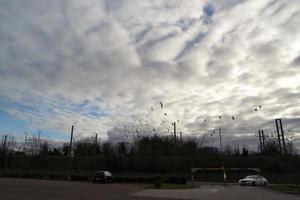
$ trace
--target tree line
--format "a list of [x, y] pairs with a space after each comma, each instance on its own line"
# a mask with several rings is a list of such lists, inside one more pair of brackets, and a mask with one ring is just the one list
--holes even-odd
[[[293, 169], [300, 158], [295, 155], [288, 167], [283, 161], [278, 162], [282, 157], [278, 146], [275, 141], [267, 141], [264, 149], [260, 152], [250, 152], [246, 147], [240, 148], [233, 148], [228, 145], [224, 147], [223, 152], [220, 152], [218, 148], [212, 146], [205, 137], [185, 137], [181, 139], [167, 136], [154, 135], [150, 136], [144, 135], [137, 135], [129, 139], [116, 142], [97, 142], [94, 137], [85, 137], [78, 140], [73, 143], [71, 152], [69, 143], [57, 144], [52, 144], [50, 141], [34, 136], [27, 139], [26, 143], [18, 143], [13, 136], [2, 137], [0, 152], [1, 158], [1, 168], [16, 168], [20, 167], [53, 169], [82, 170], [88, 170], [107, 169], [115, 171], [163, 172], [172, 171], [183, 171], [187, 172], [191, 167], [220, 167], [223, 158], [223, 164], [232, 167], [263, 167], [269, 170]], [[292, 156], [296, 153], [292, 146], [288, 156]], [[268, 159], [261, 159], [260, 156], [268, 156]]]

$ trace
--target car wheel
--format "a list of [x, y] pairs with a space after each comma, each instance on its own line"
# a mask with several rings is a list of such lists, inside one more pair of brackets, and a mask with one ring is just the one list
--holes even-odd
[[254, 186], [256, 186], [256, 183], [253, 181], [251, 185]]

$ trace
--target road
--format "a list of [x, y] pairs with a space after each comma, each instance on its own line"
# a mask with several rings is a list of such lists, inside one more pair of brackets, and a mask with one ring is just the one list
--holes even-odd
[[223, 185], [201, 185], [199, 188], [182, 190], [144, 190], [134, 194], [135, 196], [146, 197], [154, 197], [165, 198], [180, 199], [203, 200], [300, 200], [299, 196], [292, 195], [279, 192], [266, 188], [260, 187], [254, 187], [250, 186], [246, 187], [242, 187], [237, 185], [221, 186]]
[[44, 180], [22, 179], [0, 178], [0, 200], [171, 200], [178, 199], [211, 200], [282, 200], [299, 200], [300, 198], [296, 196], [277, 192], [261, 187], [243, 187], [231, 185], [226, 187], [219, 185], [202, 185], [198, 188], [193, 189], [173, 190], [144, 190], [144, 185], [132, 184], [94, 184], [86, 182], [51, 181]]
[[24, 179], [0, 178], [0, 200], [168, 200], [166, 199], [160, 199], [149, 197], [143, 197], [133, 196], [130, 194], [143, 190], [144, 186], [135, 184], [94, 184], [86, 182], [53, 181], [42, 180]]

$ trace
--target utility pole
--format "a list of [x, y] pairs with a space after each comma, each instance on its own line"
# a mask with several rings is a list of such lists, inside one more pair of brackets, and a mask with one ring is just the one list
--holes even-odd
[[222, 156], [222, 137], [221, 128], [219, 128], [219, 132], [220, 146], [220, 162], [221, 168], [223, 172], [224, 182], [224, 186], [226, 186], [226, 172], [224, 166], [224, 164]]
[[176, 122], [173, 123], [174, 129], [174, 151], [175, 149], [174, 153], [176, 157], [177, 151], [177, 144], [176, 131]]
[[219, 132], [220, 144], [220, 152], [222, 155], [222, 139], [221, 132], [221, 128], [219, 128]]
[[96, 132], [95, 134], [95, 144], [97, 144], [97, 138], [98, 134]]
[[266, 146], [265, 145], [265, 135], [263, 130], [261, 130], [262, 138], [263, 149], [265, 150]]
[[284, 151], [285, 155], [287, 153], [285, 140], [283, 128], [282, 121], [282, 119], [279, 119], [280, 127], [281, 132], [282, 140]]
[[71, 135], [69, 149], [69, 156], [72, 156], [72, 147], [73, 137], [74, 125], [72, 125], [71, 131]]
[[262, 141], [261, 130], [258, 131], [259, 137], [259, 141], [261, 154], [263, 152]]
[[281, 144], [280, 131], [282, 129], [279, 129], [280, 123], [278, 122], [282, 120], [280, 119], [275, 119], [276, 126], [277, 132], [278, 142], [280, 153], [282, 153], [282, 148]]
[[95, 134], [95, 155], [97, 155], [97, 138], [98, 134], [96, 132]]
[[176, 144], [176, 122], [173, 123], [174, 129], [174, 140]]
[[182, 144], [182, 132], [180, 132], [180, 141]]

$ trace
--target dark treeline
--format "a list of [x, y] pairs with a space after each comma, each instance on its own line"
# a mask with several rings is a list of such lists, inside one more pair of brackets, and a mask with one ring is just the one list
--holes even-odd
[[218, 149], [214, 147], [208, 147], [205, 138], [189, 137], [180, 140], [167, 136], [161, 136], [155, 135], [153, 136], [133, 136], [130, 141], [109, 142], [99, 143], [92, 137], [88, 137], [82, 138], [72, 144], [72, 152], [70, 152], [70, 143], [65, 143], [62, 145], [50, 145], [48, 141], [34, 136], [26, 141], [26, 143], [18, 146], [14, 138], [10, 136], [4, 143], [4, 139], [2, 137], [2, 143], [0, 151], [3, 156], [4, 150], [6, 155], [8, 153], [14, 154], [33, 156], [69, 156], [71, 155], [75, 157], [80, 156], [96, 156], [100, 155], [107, 156], [115, 155], [144, 157], [151, 157], [155, 156], [159, 157], [188, 156], [196, 156], [211, 155], [216, 156], [218, 153]]
[[221, 154], [217, 148], [209, 146], [206, 138], [186, 137], [181, 140], [172, 137], [153, 135], [155, 136], [135, 136], [129, 141], [121, 141], [113, 143], [109, 142], [98, 143], [93, 137], [83, 138], [73, 143], [71, 153], [69, 143], [58, 145], [49, 144], [48, 140], [42, 140], [37, 137], [33, 137], [28, 139], [25, 144], [17, 144], [13, 137], [3, 138], [0, 150], [0, 154], [1, 158], [0, 162], [2, 169], [43, 170], [61, 171], [66, 170], [91, 171], [105, 169], [113, 171], [126, 172], [148, 172], [159, 173], [178, 172], [188, 174], [192, 167], [221, 167], [222, 165], [226, 167], [240, 167], [238, 168], [258, 167], [267, 172], [299, 172], [300, 158], [292, 153], [296, 152], [292, 146], [286, 155], [281, 154], [277, 144], [273, 141], [267, 142], [264, 149], [259, 153], [251, 153], [245, 148], [233, 148], [230, 146], [225, 146]]

